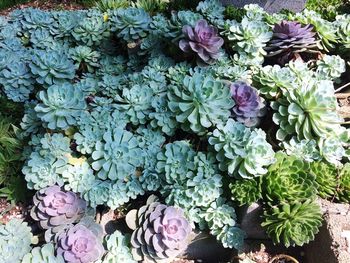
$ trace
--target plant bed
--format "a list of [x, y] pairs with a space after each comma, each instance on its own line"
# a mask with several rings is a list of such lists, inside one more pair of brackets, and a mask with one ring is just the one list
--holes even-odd
[[[1, 194], [10, 200], [23, 202], [25, 211], [21, 219], [13, 218], [0, 226], [0, 262], [99, 262], [168, 262], [186, 260], [214, 262], [304, 262], [304, 246], [314, 240], [323, 222], [322, 210], [316, 201], [319, 197], [336, 202], [350, 202], [349, 131], [346, 127], [347, 96], [336, 95], [345, 91], [349, 81], [350, 15], [339, 15], [332, 21], [325, 20], [315, 12], [306, 9], [299, 13], [284, 12], [270, 15], [257, 5], [247, 5], [242, 9], [222, 6], [217, 0], [185, 2], [141, 1], [114, 1], [115, 10], [102, 3], [99, 8], [84, 10], [42, 10], [30, 8], [14, 11], [0, 18], [0, 70], [1, 102], [0, 149]], [[249, 239], [255, 239], [252, 229], [261, 225], [267, 250], [249, 247]], [[250, 228], [244, 208], [254, 203], [260, 204], [259, 218]]]

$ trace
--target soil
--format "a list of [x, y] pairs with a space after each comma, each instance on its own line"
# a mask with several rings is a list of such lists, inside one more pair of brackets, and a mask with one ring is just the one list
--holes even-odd
[[0, 16], [5, 16], [9, 14], [11, 12], [16, 9], [22, 9], [31, 7], [34, 8], [38, 8], [44, 10], [78, 10], [85, 9], [84, 5], [79, 4], [74, 1], [70, 0], [34, 0], [36, 1], [31, 1], [27, 3], [21, 4], [16, 5], [10, 8], [2, 10], [0, 10]]

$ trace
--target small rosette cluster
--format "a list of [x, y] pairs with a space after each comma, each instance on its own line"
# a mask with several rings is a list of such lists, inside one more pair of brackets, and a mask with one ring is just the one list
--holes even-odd
[[158, 202], [156, 196], [150, 196], [147, 201], [147, 204], [138, 210], [131, 210], [126, 218], [128, 226], [134, 231], [131, 237], [132, 253], [135, 260], [146, 262], [168, 262], [177, 256], [186, 249], [189, 241], [189, 237], [192, 230], [190, 224], [185, 217], [183, 211], [179, 208], [164, 205]]
[[55, 234], [62, 230], [66, 228], [70, 225], [77, 222], [84, 216], [87, 206], [86, 202], [77, 196], [74, 192], [68, 191], [62, 191], [60, 187], [56, 185], [49, 187], [45, 188], [38, 191], [33, 198], [34, 207], [31, 210], [31, 216], [34, 220], [39, 222], [39, 224], [43, 229], [50, 230], [46, 234], [46, 239], [50, 239], [49, 233]]
[[206, 20], [200, 19], [196, 24], [194, 28], [188, 25], [185, 25], [182, 30], [185, 37], [184, 39], [180, 40], [179, 45], [180, 49], [185, 52], [190, 53], [194, 53], [199, 57], [200, 62], [208, 64], [212, 63], [220, 57], [220, 49], [224, 42], [224, 40], [218, 35], [218, 31], [215, 27], [208, 25]]

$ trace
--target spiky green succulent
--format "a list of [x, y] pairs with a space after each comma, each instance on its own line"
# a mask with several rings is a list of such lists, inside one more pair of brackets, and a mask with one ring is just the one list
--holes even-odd
[[265, 228], [267, 233], [272, 239], [275, 244], [282, 243], [287, 247], [292, 246], [301, 246], [315, 239], [315, 235], [319, 230], [319, 228], [322, 224], [322, 215], [319, 205], [309, 200], [303, 202], [295, 202], [287, 203], [283, 202], [275, 206], [269, 207], [264, 211], [262, 226]]
[[310, 165], [310, 173], [314, 175], [316, 180], [317, 186], [318, 195], [323, 198], [331, 198], [335, 195], [337, 186], [337, 180], [338, 172], [337, 168], [330, 164], [320, 161], [318, 162], [312, 162]]
[[0, 261], [4, 263], [20, 262], [25, 255], [30, 252], [32, 242], [34, 245], [37, 241], [33, 234], [32, 235], [31, 229], [28, 225], [28, 223], [16, 218], [14, 218], [4, 225], [0, 225]]
[[295, 156], [288, 156], [283, 153], [279, 152], [276, 155], [277, 162], [269, 167], [268, 173], [262, 178], [265, 191], [264, 192], [265, 198], [270, 202], [276, 203], [284, 201], [286, 202], [297, 201], [303, 202], [302, 201], [315, 198], [317, 193], [317, 185], [315, 175], [310, 172], [310, 164]]
[[225, 125], [219, 123], [216, 128], [210, 136], [208, 141], [214, 148], [217, 153], [216, 157], [219, 162], [220, 170], [227, 171], [232, 175], [244, 178], [250, 178], [263, 175], [267, 173], [267, 166], [271, 165], [275, 160], [274, 157], [274, 152], [271, 145], [266, 140], [266, 133], [260, 129], [251, 130], [247, 128], [242, 124], [231, 119], [229, 119]]
[[273, 120], [279, 127], [276, 136], [278, 140], [283, 140], [292, 135], [296, 135], [299, 140], [304, 139], [324, 138], [333, 135], [338, 135], [341, 131], [341, 126], [342, 118], [338, 115], [337, 110], [338, 105], [334, 94], [334, 90], [332, 82], [325, 80], [315, 81], [317, 80], [309, 80], [310, 81], [301, 86], [296, 89], [292, 89], [284, 92], [284, 96], [276, 101], [271, 102], [271, 107], [276, 111], [273, 116]]
[[262, 180], [254, 178], [249, 180], [245, 179], [240, 179], [233, 181], [235, 182], [230, 183], [229, 187], [231, 191], [231, 199], [236, 202], [241, 206], [245, 205], [249, 205], [257, 201], [262, 198], [261, 181]]
[[43, 103], [40, 103], [34, 108], [38, 116], [43, 122], [47, 123], [47, 127], [51, 129], [65, 129], [71, 126], [76, 124], [78, 116], [80, 116], [81, 112], [87, 107], [84, 96], [84, 94], [81, 90], [73, 88], [75, 87], [69, 83], [65, 83], [61, 85], [55, 85], [51, 86], [45, 91], [40, 91], [38, 96]]
[[111, 29], [117, 33], [117, 36], [123, 39], [128, 42], [132, 42], [142, 38], [146, 37], [149, 26], [151, 19], [148, 13], [147, 13], [142, 9], [132, 7], [128, 7], [130, 8], [113, 10], [111, 14], [109, 19], [112, 25]]
[[339, 183], [337, 191], [337, 197], [340, 201], [348, 203], [350, 200], [350, 163], [346, 163], [339, 173]]
[[210, 76], [206, 76], [199, 73], [194, 73], [193, 76], [186, 76], [184, 79], [182, 84], [171, 86], [168, 92], [168, 97], [169, 101], [168, 106], [171, 111], [175, 113], [177, 121], [181, 123], [184, 130], [191, 130], [196, 133], [200, 134], [204, 134], [208, 128], [227, 121], [230, 114], [229, 110], [233, 107], [234, 103], [230, 95], [229, 87], [221, 81], [217, 80]]

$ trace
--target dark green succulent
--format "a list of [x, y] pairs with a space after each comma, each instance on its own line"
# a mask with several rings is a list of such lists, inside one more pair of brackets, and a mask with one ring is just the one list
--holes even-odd
[[266, 230], [267, 233], [272, 239], [275, 244], [282, 243], [287, 247], [296, 245], [301, 246], [308, 243], [314, 239], [317, 232], [322, 224], [322, 214], [319, 206], [310, 200], [308, 200], [301, 203], [300, 202], [282, 203], [276, 206], [268, 207], [264, 212], [262, 225]]
[[334, 166], [328, 163], [323, 162], [319, 161], [321, 162], [312, 162], [310, 165], [311, 173], [315, 175], [317, 186], [318, 191], [318, 195], [323, 198], [329, 198], [333, 197], [336, 191], [337, 183], [337, 168]]
[[337, 193], [337, 197], [340, 201], [348, 203], [350, 200], [350, 163], [346, 163], [340, 172], [339, 177], [340, 178], [339, 185]]
[[239, 204], [239, 206], [248, 205], [249, 205], [257, 201], [262, 198], [261, 183], [261, 182], [260, 178], [255, 178], [251, 179], [240, 179], [235, 181], [229, 185], [229, 187], [231, 191], [231, 199]]
[[287, 201], [285, 202], [296, 201], [302, 201], [315, 198], [317, 193], [317, 186], [315, 178], [315, 175], [309, 172], [309, 163], [305, 162], [301, 159], [295, 156], [289, 156], [279, 151], [276, 155], [277, 162], [270, 167], [268, 173], [263, 179], [265, 191], [265, 196], [268, 201], [274, 202]]

